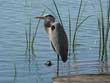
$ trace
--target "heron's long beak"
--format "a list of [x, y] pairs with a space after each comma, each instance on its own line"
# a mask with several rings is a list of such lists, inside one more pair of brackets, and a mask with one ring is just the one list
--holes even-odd
[[46, 17], [42, 16], [38, 16], [34, 18], [38, 19], [44, 19]]

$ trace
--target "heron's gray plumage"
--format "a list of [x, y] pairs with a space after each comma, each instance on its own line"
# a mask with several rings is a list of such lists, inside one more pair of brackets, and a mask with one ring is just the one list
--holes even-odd
[[55, 52], [58, 54], [56, 55], [60, 55], [63, 62], [66, 62], [67, 61], [68, 49], [68, 43], [66, 34], [63, 27], [60, 23], [56, 22], [54, 22], [51, 26], [49, 29], [48, 27], [49, 31], [48, 29], [49, 38], [53, 46], [53, 49], [55, 49]]

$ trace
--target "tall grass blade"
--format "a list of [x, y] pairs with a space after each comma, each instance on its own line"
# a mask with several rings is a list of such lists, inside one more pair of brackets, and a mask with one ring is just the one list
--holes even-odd
[[76, 22], [75, 31], [73, 37], [73, 46], [72, 44], [73, 48], [73, 53], [75, 56], [75, 46], [76, 36], [78, 29], [78, 25], [80, 16], [82, 4], [82, 0], [81, 0], [78, 12], [78, 14]]
[[26, 32], [28, 32], [26, 28], [26, 25], [25, 28], [25, 34], [26, 38], [25, 36], [26, 44], [26, 49], [25, 53], [27, 56], [27, 51], [29, 46], [28, 45], [28, 41], [29, 43], [28, 38], [28, 33]]
[[99, 50], [101, 49], [102, 50], [98, 52], [100, 52], [100, 55], [99, 56], [101, 61], [106, 62], [108, 58], [108, 51], [107, 53], [108, 47], [108, 39], [110, 27], [110, 0], [108, 0], [107, 11], [107, 24], [105, 27], [105, 22], [103, 13], [104, 13], [102, 5], [102, 1], [100, 0], [99, 1], [100, 13], [100, 17], [98, 19], [98, 26], [100, 30], [100, 43], [101, 43], [99, 47], [100, 47]]
[[108, 39], [109, 34], [108, 36], [110, 28], [110, 0], [108, 2], [108, 3], [107, 16], [107, 27], [106, 34], [106, 38], [105, 42], [107, 43]]
[[31, 24], [32, 26], [31, 22], [31, 18], [30, 16], [29, 27], [29, 49], [31, 46]]
[[69, 44], [70, 42], [69, 47], [69, 55], [70, 57], [71, 49], [71, 19], [70, 10], [69, 13]]
[[[34, 43], [36, 36], [38, 29], [40, 23], [40, 19], [39, 19], [34, 33], [32, 39], [32, 44], [34, 44]], [[41, 15], [42, 16], [45, 12], [47, 10], [44, 10]], [[32, 46], [33, 46], [34, 45], [32, 45]]]
[[29, 38], [28, 42], [29, 40], [28, 46], [29, 46], [28, 50], [28, 54], [30, 55], [28, 55], [29, 67], [29, 72], [30, 70], [31, 58], [31, 24], [32, 26], [31, 21], [31, 17], [30, 15], [29, 26], [29, 35], [28, 33], [29, 37]]
[[[34, 33], [32, 39], [31, 44], [32, 54], [35, 55], [34, 52], [34, 44], [36, 36], [40, 22], [40, 19], [39, 19]], [[44, 10], [41, 15], [42, 16], [45, 12], [47, 10]]]
[[[81, 9], [80, 17], [83, 17], [84, 13], [85, 13], [86, 7], [88, 3], [88, 1], [83, 1], [86, 3], [82, 4], [83, 6]], [[81, 18], [80, 19], [81, 21]]]
[[104, 64], [103, 70], [104, 68], [105, 71], [103, 72], [108, 72], [108, 51], [107, 53], [108, 47], [108, 39], [110, 27], [110, 0], [108, 0], [107, 13], [107, 23], [106, 24], [107, 24], [105, 27], [105, 22], [106, 22], [104, 19], [104, 15], [103, 14], [104, 12], [102, 8], [103, 8], [102, 5], [102, 0], [99, 0], [99, 2], [100, 6], [99, 4], [100, 10], [100, 14], [98, 20], [98, 26], [100, 34], [100, 38], [99, 47], [99, 53], [100, 51], [99, 56], [99, 60], [103, 67]]
[[101, 38], [102, 38], [101, 33], [101, 27], [100, 18], [98, 18], [98, 24], [99, 36], [99, 60], [101, 57], [102, 43]]
[[106, 35], [106, 39], [105, 37], [106, 40], [106, 44], [108, 40], [108, 35], [110, 28], [110, 0], [108, 0], [108, 4], [107, 15], [107, 26]]
[[16, 64], [14, 64], [14, 78], [13, 83], [16, 83], [17, 72], [16, 68]]
[[89, 15], [91, 16], [88, 16], [81, 21], [78, 25], [77, 27], [79, 28], [87, 19], [93, 16], [94, 15]]
[[[82, 5], [83, 1], [81, 0], [80, 3], [79, 10], [78, 11], [78, 15], [76, 21], [75, 31], [73, 35], [73, 46], [72, 44], [73, 48], [73, 54], [75, 57], [75, 50], [76, 46], [75, 48], [76, 36], [78, 31], [80, 27], [86, 20], [92, 16], [94, 15], [86, 16], [88, 17], [84, 18], [80, 23], [79, 21], [81, 17], [82, 12], [81, 11], [82, 7], [83, 3]], [[84, 9], [83, 10], [84, 12]]]
[[69, 55], [68, 59], [69, 57], [68, 67], [69, 65], [68, 69], [69, 67], [68, 74], [70, 74], [70, 68], [71, 58], [70, 54], [71, 56], [71, 19], [70, 10], [68, 10], [69, 14], [68, 18], [69, 17], [68, 21], [69, 19], [68, 23], [69, 21], [68, 25], [69, 23], [69, 48], [68, 57]]
[[102, 46], [103, 45], [102, 47], [103, 51], [102, 49], [102, 56], [103, 54], [102, 58], [104, 55], [104, 50], [105, 52], [104, 48], [105, 50], [105, 44], [104, 46], [105, 42], [105, 29], [104, 22], [104, 18], [103, 13], [102, 4], [101, 0], [98, 1], [100, 1], [100, 5], [101, 17], [101, 21], [102, 33], [102, 44], [103, 42]]
[[76, 22], [76, 30], [77, 32], [78, 23], [79, 25], [79, 20], [81, 12], [82, 4], [82, 0], [81, 0], [79, 8], [78, 14]]
[[[28, 47], [29, 47], [28, 44], [29, 43], [28, 38], [28, 32], [26, 24], [27, 26], [27, 22], [25, 22], [25, 34], [26, 46], [25, 54], [27, 55]], [[26, 14], [27, 14], [26, 10], [28, 10], [26, 8], [28, 7], [27, 4], [28, 6], [27, 1], [28, 0], [25, 0], [25, 6], [24, 4], [25, 10], [24, 9], [25, 13]], [[27, 18], [27, 15], [26, 16]]]
[[57, 6], [55, 0], [52, 0], [56, 9], [59, 19], [62, 25], [63, 25], [63, 24], [59, 11]]
[[107, 50], [108, 43], [108, 39], [110, 27], [110, 0], [108, 0], [107, 11], [107, 26], [105, 39], [105, 48], [106, 46], [105, 51], [106, 55], [105, 53], [106, 58], [107, 60], [107, 57], [108, 53], [107, 55], [108, 51], [107, 53], [108, 48]]
[[[52, 9], [45, 5], [44, 5], [55, 17], [56, 18], [57, 18], [56, 14]], [[59, 19], [58, 18], [58, 20], [59, 20]]]

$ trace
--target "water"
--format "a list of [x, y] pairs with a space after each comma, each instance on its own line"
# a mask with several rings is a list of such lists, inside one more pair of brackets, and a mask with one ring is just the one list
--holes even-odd
[[[34, 31], [36, 26], [36, 22], [39, 20], [35, 20], [34, 17], [37, 16], [41, 15], [42, 12], [45, 8], [44, 4], [45, 5], [55, 11], [52, 1], [48, 0], [20, 0], [0, 0], [0, 51], [0, 83], [51, 83], [52, 81], [52, 77], [56, 76], [56, 64], [57, 58], [54, 52], [53, 51], [48, 39], [48, 36], [44, 30], [43, 25], [43, 21], [41, 21], [39, 29], [38, 28], [37, 38], [34, 46], [35, 50], [36, 58], [35, 56], [31, 57], [31, 63], [29, 63], [29, 56], [25, 54], [26, 47], [25, 34], [25, 27], [28, 27], [29, 19], [31, 14], [32, 26], [32, 31]], [[60, 75], [64, 75], [71, 74], [69, 75], [76, 74], [77, 74], [99, 73], [101, 71], [98, 60], [98, 39], [97, 22], [98, 0], [84, 0], [85, 4], [86, 2], [87, 4], [83, 13], [84, 18], [85, 17], [89, 15], [95, 15], [89, 19], [83, 24], [78, 33], [77, 39], [77, 43], [78, 45], [76, 53], [77, 53], [77, 56], [75, 60], [72, 60], [72, 56], [70, 62], [70, 70], [68, 65], [69, 61], [68, 62], [64, 64], [65, 63], [60, 62]], [[75, 21], [77, 14], [80, 0], [55, 0], [59, 8], [60, 13], [64, 24], [66, 33], [69, 34], [68, 23], [68, 9], [70, 9], [72, 24], [72, 31], [74, 31], [75, 25]], [[45, 62], [49, 60], [53, 61], [51, 62], [54, 64], [50, 67], [45, 66]], [[106, 4], [107, 0], [102, 0], [104, 9], [106, 9]], [[46, 13], [50, 13], [47, 9]]]

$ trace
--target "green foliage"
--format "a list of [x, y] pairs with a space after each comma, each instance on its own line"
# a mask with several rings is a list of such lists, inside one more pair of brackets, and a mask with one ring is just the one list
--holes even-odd
[[13, 83], [16, 83], [17, 72], [16, 68], [16, 64], [14, 64], [14, 76]]
[[[75, 50], [76, 46], [75, 48], [76, 40], [76, 38], [78, 31], [81, 26], [88, 18], [92, 16], [93, 15], [85, 17], [82, 21], [79, 22], [80, 19], [82, 15], [81, 16], [82, 13], [81, 12], [83, 4], [83, 0], [81, 0], [80, 5], [78, 11], [78, 15], [77, 16], [75, 29], [73, 36], [73, 46], [72, 44], [73, 50], [73, 54], [75, 57]], [[84, 9], [83, 8], [83, 10], [84, 10]], [[82, 10], [82, 12], [83, 12], [83, 11]]]
[[[108, 58], [108, 52], [107, 51], [108, 50], [108, 47], [107, 46], [108, 46], [108, 36], [109, 36], [109, 30], [110, 30], [110, 0], [108, 0], [108, 7], [107, 7], [107, 17], [106, 18], [107, 18], [107, 21], [104, 19], [104, 14], [103, 14], [104, 12], [103, 12], [102, 1], [101, 0], [99, 0], [99, 7], [100, 9], [99, 10], [101, 11], [99, 12], [99, 17], [98, 17], [98, 29], [99, 29], [99, 36], [101, 37], [99, 38], [100, 40], [99, 40], [99, 58], [101, 61], [107, 61]], [[107, 22], [107, 23], [106, 23]]]

